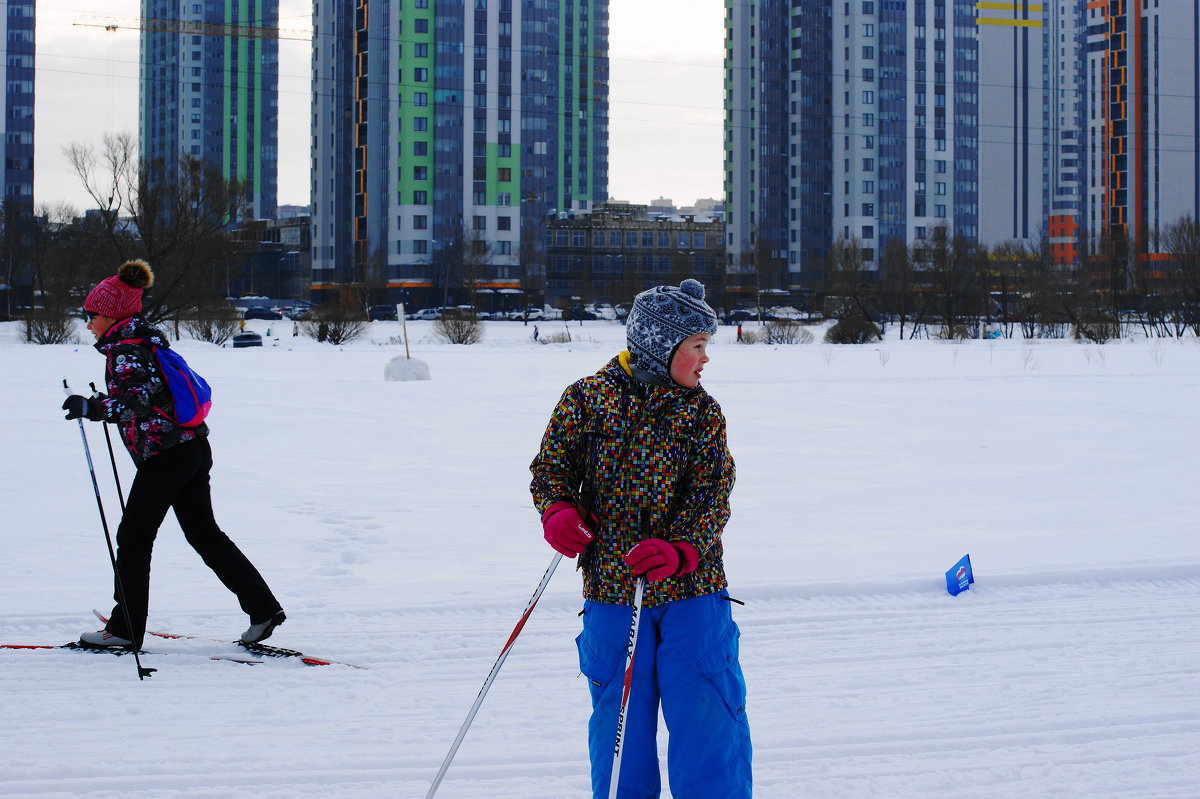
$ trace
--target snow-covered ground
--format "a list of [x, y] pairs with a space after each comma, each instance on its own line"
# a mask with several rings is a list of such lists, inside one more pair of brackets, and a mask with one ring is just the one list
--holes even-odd
[[[1198, 797], [1200, 788], [1200, 500], [1195, 477], [1200, 428], [1200, 342], [1132, 340], [1098, 346], [1062, 341], [895, 341], [869, 346], [741, 346], [722, 328], [703, 381], [724, 407], [739, 474], [725, 544], [748, 685], [757, 797]], [[486, 674], [552, 556], [529, 503], [527, 469], [552, 406], [567, 383], [600, 367], [623, 343], [623, 328], [612, 323], [571, 324], [571, 344], [537, 345], [520, 323], [490, 323], [483, 343], [467, 347], [432, 343], [429, 323], [409, 323], [413, 355], [430, 365], [430, 382], [384, 382], [384, 367], [403, 350], [398, 323], [374, 323], [366, 340], [338, 348], [292, 337], [287, 323], [253, 322], [251, 328], [287, 334], [261, 349], [232, 350], [184, 340], [179, 348], [213, 384], [214, 494], [218, 520], [265, 574], [290, 616], [270, 642], [366, 666], [365, 670], [274, 661], [251, 667], [201, 657], [237, 651], [210, 643], [153, 641], [155, 676], [139, 682], [131, 659], [65, 651], [0, 651], [0, 795], [7, 797], [423, 797]], [[62, 643], [97, 625], [90, 610], [110, 608], [111, 573], [76, 423], [61, 419], [62, 377], [78, 389], [102, 378], [102, 359], [88, 345], [39, 347], [21, 343], [16, 324], [0, 325], [0, 502], [4, 559], [0, 643]], [[574, 656], [580, 581], [565, 561], [518, 641], [437, 795], [449, 799], [559, 799], [588, 796], [585, 729], [589, 698]], [[187, 546], [171, 518], [157, 540], [150, 627], [232, 638], [247, 625], [234, 601]], [[112, 527], [119, 515], [101, 429], [87, 427]], [[957, 599], [946, 595], [942, 573], [969, 551], [978, 582]], [[133, 478], [128, 455], [117, 453], [124, 485]], [[543, 338], [563, 323], [540, 323]]]

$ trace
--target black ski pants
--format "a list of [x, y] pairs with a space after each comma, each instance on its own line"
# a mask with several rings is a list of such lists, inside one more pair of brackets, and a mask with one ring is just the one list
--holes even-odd
[[228, 589], [236, 595], [243, 610], [255, 624], [270, 618], [281, 606], [256, 568], [218, 526], [213, 515], [210, 486], [211, 449], [206, 437], [200, 437], [173, 447], [146, 460], [138, 468], [117, 533], [117, 569], [128, 606], [128, 616], [121, 606], [119, 591], [115, 594], [116, 604], [106, 628], [111, 634], [134, 640], [139, 646], [144, 638], [146, 624], [152, 551], [155, 538], [168, 510], [172, 508], [188, 543]]

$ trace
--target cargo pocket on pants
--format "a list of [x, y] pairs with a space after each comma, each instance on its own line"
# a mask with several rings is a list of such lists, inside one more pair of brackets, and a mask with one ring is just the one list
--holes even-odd
[[624, 651], [611, 649], [595, 642], [586, 629], [575, 639], [578, 651], [580, 672], [587, 678], [593, 706], [599, 701], [605, 689], [623, 667]]
[[721, 697], [731, 716], [738, 721], [745, 721], [746, 686], [738, 660], [740, 630], [731, 621], [732, 633], [723, 635], [705, 652], [698, 655], [693, 661], [693, 665], [703, 678], [710, 682]]

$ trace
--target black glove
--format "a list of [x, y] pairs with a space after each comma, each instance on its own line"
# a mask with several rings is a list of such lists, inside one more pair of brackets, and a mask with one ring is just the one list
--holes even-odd
[[103, 402], [78, 395], [72, 395], [67, 397], [61, 408], [67, 411], [65, 419], [69, 420], [84, 417], [92, 421], [105, 421], [107, 417], [107, 411]]

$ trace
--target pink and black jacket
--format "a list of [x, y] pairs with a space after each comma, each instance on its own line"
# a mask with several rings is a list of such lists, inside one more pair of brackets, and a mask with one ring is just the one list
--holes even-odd
[[209, 434], [206, 424], [185, 428], [174, 422], [174, 402], [170, 391], [164, 382], [150, 347], [169, 348], [169, 342], [161, 331], [137, 315], [114, 324], [94, 347], [106, 357], [107, 420], [118, 426], [123, 442], [138, 465], [172, 447]]

